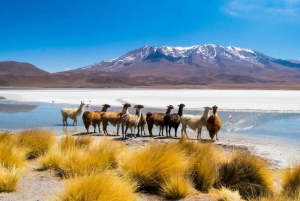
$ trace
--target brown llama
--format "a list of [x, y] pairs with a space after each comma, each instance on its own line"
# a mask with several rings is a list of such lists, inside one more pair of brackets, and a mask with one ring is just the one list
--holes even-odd
[[220, 118], [218, 117], [217, 112], [218, 107], [215, 105], [211, 108], [213, 108], [213, 114], [208, 118], [206, 123], [206, 127], [209, 132], [209, 134], [211, 138], [212, 142], [214, 137], [216, 134], [216, 140], [218, 140], [218, 139], [217, 135], [222, 126], [222, 122]]
[[177, 137], [177, 131], [180, 124], [180, 119], [183, 113], [183, 107], [185, 107], [184, 103], [177, 106], [179, 106], [178, 113], [176, 114], [177, 113], [170, 114], [166, 114], [164, 117], [164, 123], [166, 127], [166, 136], [169, 137], [167, 136], [171, 137], [171, 136], [170, 132], [172, 127], [174, 128], [175, 132], [175, 137]]
[[148, 112], [147, 115], [146, 122], [147, 120], [148, 129], [150, 136], [153, 136], [152, 129], [153, 129], [153, 125], [159, 126], [159, 136], [163, 135], [164, 124], [164, 120], [163, 119], [166, 114], [170, 114], [171, 110], [175, 108], [171, 105], [170, 105], [166, 107], [168, 108], [167, 109], [165, 114], [163, 113], [154, 113]]
[[[136, 114], [126, 114], [121, 117], [122, 121], [122, 129], [123, 139], [126, 139], [127, 132], [128, 128], [131, 128], [131, 134], [132, 132], [132, 128], [134, 128], [134, 138], [136, 138], [135, 130], [138, 125], [139, 122], [141, 117], [142, 112], [141, 111], [144, 106], [142, 105], [135, 105], [134, 108], [136, 108]], [[124, 128], [125, 126], [125, 130], [124, 132]], [[132, 134], [131, 135], [132, 137]]]
[[105, 135], [108, 135], [107, 128], [107, 126], [109, 123], [114, 126], [117, 126], [117, 135], [119, 135], [119, 130], [121, 122], [121, 116], [125, 114], [128, 114], [128, 107], [130, 107], [132, 106], [128, 103], [124, 103], [126, 104], [123, 104], [122, 112], [105, 112], [102, 116], [102, 121], [103, 131]]
[[85, 111], [82, 116], [83, 122], [87, 131], [88, 134], [89, 132], [89, 126], [92, 125], [93, 125], [94, 129], [94, 133], [96, 133], [96, 128], [98, 124], [99, 133], [101, 133], [100, 129], [101, 119], [102, 115], [108, 110], [106, 109], [110, 107], [110, 105], [106, 104], [104, 104], [102, 110], [100, 111]]

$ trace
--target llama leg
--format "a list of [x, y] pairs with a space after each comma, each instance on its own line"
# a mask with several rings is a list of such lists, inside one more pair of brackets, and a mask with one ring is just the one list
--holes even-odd
[[201, 140], [201, 137], [202, 125], [199, 129], [198, 127], [198, 131], [197, 138], [199, 140]]
[[[162, 133], [161, 135], [164, 136], [163, 134], [164, 128], [164, 124], [162, 125], [160, 125]], [[167, 136], [167, 133], [166, 134]]]
[[152, 136], [152, 129], [153, 125], [148, 124], [148, 131], [150, 136]]
[[143, 125], [142, 128], [142, 129], [144, 133], [144, 137], [146, 135], [145, 130]]
[[218, 133], [216, 133], [216, 140], [219, 140], [217, 136]]
[[[120, 124], [117, 124], [117, 136], [119, 136], [119, 132]], [[122, 133], [123, 135], [123, 130]]]
[[98, 123], [98, 127], [99, 133], [101, 133], [100, 126], [101, 123]]
[[127, 132], [128, 128], [127, 124], [125, 130], [125, 131], [123, 135], [123, 139], [126, 139]]

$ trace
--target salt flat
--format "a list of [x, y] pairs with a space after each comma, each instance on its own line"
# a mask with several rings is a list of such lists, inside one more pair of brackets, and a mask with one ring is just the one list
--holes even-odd
[[107, 103], [113, 106], [120, 106], [123, 102], [128, 102], [132, 104], [142, 104], [146, 107], [150, 108], [164, 108], [168, 105], [177, 105], [183, 102], [186, 106], [185, 109], [194, 109], [201, 108], [205, 106], [210, 106], [217, 105], [220, 110], [251, 110], [274, 111], [300, 111], [300, 106], [299, 102], [300, 98], [300, 91], [296, 90], [214, 90], [192, 89], [31, 89], [21, 90], [0, 90], [0, 95], [9, 100], [12, 100], [28, 102], [49, 102], [59, 103], [78, 104], [82, 101], [96, 105], [100, 105]]

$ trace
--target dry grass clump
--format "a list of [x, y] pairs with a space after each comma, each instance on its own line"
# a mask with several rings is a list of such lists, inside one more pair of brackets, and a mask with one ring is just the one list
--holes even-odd
[[160, 191], [161, 195], [168, 199], [176, 200], [184, 198], [188, 195], [190, 187], [191, 187], [190, 181], [185, 177], [182, 175], [178, 175], [174, 174], [176, 175], [172, 175], [164, 180], [164, 181], [161, 185], [161, 189]]
[[65, 178], [69, 178], [78, 176], [94, 174], [94, 173], [101, 172], [106, 169], [115, 168], [117, 167], [117, 155], [126, 147], [118, 142], [111, 140], [107, 138], [102, 138], [99, 142], [91, 144], [87, 149], [79, 149], [81, 148], [73, 149], [69, 149], [65, 151], [61, 151], [63, 154], [60, 161], [56, 162], [61, 175]]
[[283, 171], [283, 192], [282, 194], [288, 197], [295, 199], [300, 199], [300, 165], [298, 165], [292, 168], [288, 168]]
[[55, 138], [55, 133], [49, 130], [39, 129], [27, 129], [22, 131], [21, 131], [18, 137], [19, 139], [19, 144], [28, 148], [29, 149], [27, 155], [28, 159], [36, 158], [41, 155], [48, 151], [54, 144], [56, 139]]
[[224, 187], [221, 187], [221, 188], [218, 192], [217, 194], [219, 198], [218, 201], [243, 201], [243, 200], [240, 195], [238, 191], [233, 191]]
[[222, 153], [216, 148], [215, 144], [211, 143], [205, 143], [189, 141], [180, 139], [179, 143], [185, 151], [186, 150], [189, 157], [190, 173], [194, 183], [195, 187], [199, 190], [203, 192], [207, 192], [213, 185], [218, 176], [218, 168], [223, 158]]
[[17, 136], [12, 134], [5, 133], [0, 135], [0, 163], [3, 167], [12, 168], [12, 167], [21, 168], [25, 167], [27, 164], [26, 157], [27, 153], [27, 149], [25, 147], [19, 146], [17, 142], [18, 142]]
[[127, 152], [122, 154], [119, 164], [123, 173], [126, 177], [131, 179], [137, 181], [140, 189], [148, 190], [159, 190], [164, 182], [167, 180], [169, 180], [172, 175], [186, 175], [188, 168], [188, 162], [185, 151], [176, 143], [152, 143], [138, 150]]
[[64, 181], [65, 187], [65, 191], [60, 193], [59, 200], [64, 201], [80, 201], [115, 200], [119, 200], [130, 201], [137, 200], [137, 196], [134, 192], [136, 188], [136, 183], [131, 182], [121, 177], [114, 171], [110, 170], [107, 170], [100, 173], [93, 175], [88, 175], [80, 177], [69, 179]]
[[0, 192], [11, 192], [16, 190], [18, 183], [24, 171], [24, 169], [22, 168], [11, 167], [7, 167], [2, 164], [0, 166]]
[[88, 149], [91, 144], [93, 143], [94, 139], [90, 136], [80, 136], [75, 138], [70, 135], [68, 135], [62, 139], [59, 144], [60, 149], [63, 151], [69, 150], [72, 149], [77, 149], [81, 148], [84, 149]]
[[10, 192], [16, 190], [17, 186], [18, 183], [27, 164], [26, 158], [27, 152], [27, 151], [24, 147], [20, 146], [19, 147], [17, 135], [11, 134], [6, 132], [0, 134], [0, 192]]
[[273, 182], [272, 177], [272, 173], [268, 170], [266, 165], [264, 161], [256, 156], [251, 154], [241, 153], [243, 152], [236, 152], [229, 161], [221, 165], [219, 172], [219, 177], [216, 183], [216, 187], [220, 188], [223, 186], [232, 190], [238, 190], [243, 198], [246, 199], [266, 196], [272, 192]]
[[53, 147], [44, 154], [39, 157], [39, 159], [41, 163], [43, 168], [46, 169], [58, 170], [59, 168], [59, 164], [63, 161], [61, 160], [65, 160], [64, 153], [59, 147], [60, 146], [54, 145]]

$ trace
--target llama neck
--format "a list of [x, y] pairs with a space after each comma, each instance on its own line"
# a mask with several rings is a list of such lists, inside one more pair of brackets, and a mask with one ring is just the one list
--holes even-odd
[[217, 109], [215, 108], [213, 108], [213, 115], [217, 116]]
[[104, 106], [101, 111], [102, 112], [106, 112], [107, 111], [107, 107]]
[[137, 109], [136, 112], [137, 117], [138, 115], [138, 123], [140, 121], [142, 112], [141, 113], [141, 109]]
[[183, 107], [179, 107], [177, 115], [178, 114], [180, 116], [182, 116], [183, 112]]
[[77, 113], [81, 114], [79, 113], [82, 113], [83, 109], [83, 104], [81, 104], [78, 109], [77, 112]]
[[203, 115], [203, 119], [207, 120], [208, 118], [209, 109], [205, 109]]
[[167, 110], [165, 114], [170, 114], [172, 109], [171, 108], [167, 108]]
[[128, 107], [123, 107], [122, 111], [122, 115], [127, 114], [129, 114]]

